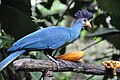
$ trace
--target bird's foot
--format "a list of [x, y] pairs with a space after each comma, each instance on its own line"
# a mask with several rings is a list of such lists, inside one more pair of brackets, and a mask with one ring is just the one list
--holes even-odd
[[63, 63], [67, 66], [65, 67], [69, 67], [67, 62], [66, 61], [61, 59], [58, 59], [56, 60]]
[[[67, 68], [68, 67], [69, 67], [67, 62], [65, 60], [59, 59], [55, 59], [53, 58], [49, 60], [53, 61], [56, 65], [57, 71], [61, 70], [60, 69], [60, 66], [63, 66], [60, 64], [65, 64]], [[56, 67], [53, 67], [53, 71], [55, 68]]]
[[[50, 60], [56, 63], [57, 68], [58, 72], [60, 68], [60, 63], [61, 62], [57, 61], [57, 59], [50, 56], [51, 55], [46, 55]], [[56, 67], [53, 67], [53, 71], [54, 69]]]
[[[47, 54], [45, 55], [52, 61], [56, 63], [56, 67], [59, 72], [60, 68], [61, 65], [59, 64], [64, 63], [68, 68], [67, 62], [61, 59], [57, 59]], [[55, 67], [53, 67], [53, 71], [54, 69]]]
[[51, 60], [53, 61], [57, 64], [56, 65], [58, 72], [60, 70], [60, 66], [63, 66], [59, 64], [63, 64], [63, 63], [67, 66], [65, 67], [69, 67], [66, 61], [65, 61], [61, 59], [53, 59], [55, 60]]
[[55, 60], [50, 60], [54, 62], [55, 62], [57, 70], [59, 71], [60, 69], [60, 62], [54, 59]]

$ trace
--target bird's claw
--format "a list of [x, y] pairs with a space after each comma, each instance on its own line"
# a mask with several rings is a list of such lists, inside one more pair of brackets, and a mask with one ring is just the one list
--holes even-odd
[[59, 64], [64, 63], [68, 68], [67, 62], [63, 60], [59, 59], [52, 61], [56, 63], [57, 70], [59, 71], [60, 70], [60, 66], [62, 65]]
[[62, 63], [64, 63], [68, 68], [68, 65], [66, 61], [61, 59], [58, 59], [56, 60]]
[[56, 60], [52, 61], [56, 63], [56, 67], [59, 72], [60, 68], [60, 62]]

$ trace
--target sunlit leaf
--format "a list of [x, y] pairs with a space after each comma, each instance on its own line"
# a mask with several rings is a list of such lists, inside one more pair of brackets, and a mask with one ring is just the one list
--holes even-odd
[[45, 7], [45, 8], [50, 9], [52, 5], [54, 0], [49, 0], [46, 2], [39, 3]]

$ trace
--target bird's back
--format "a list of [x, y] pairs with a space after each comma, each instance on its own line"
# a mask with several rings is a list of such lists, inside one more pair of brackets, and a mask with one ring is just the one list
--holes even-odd
[[52, 26], [54, 27], [45, 28], [41, 29], [30, 34], [22, 38], [13, 44], [13, 45], [9, 50], [8, 48], [8, 52], [11, 52], [23, 49], [35, 50], [42, 49], [55, 49], [60, 47], [66, 43], [68, 40], [69, 42], [70, 36], [70, 30], [68, 28], [56, 26]]

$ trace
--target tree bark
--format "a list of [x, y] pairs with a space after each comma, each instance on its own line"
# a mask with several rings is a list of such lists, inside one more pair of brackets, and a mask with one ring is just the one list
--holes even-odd
[[[73, 62], [67, 61], [59, 61], [59, 69], [57, 69], [57, 67], [55, 63], [51, 61], [47, 60], [38, 60], [26, 58], [24, 59], [20, 59], [13, 62], [14, 67], [15, 65], [16, 70], [21, 71], [37, 71], [44, 72], [48, 71], [59, 72], [74, 72], [87, 74], [100, 75], [109, 74], [107, 73], [111, 74], [109, 73], [113, 74], [112, 73], [111, 69], [108, 69], [103, 66], [97, 66], [92, 64], [80, 62], [80, 63]], [[116, 70], [117, 74], [120, 74], [120, 68], [117, 68]]]

